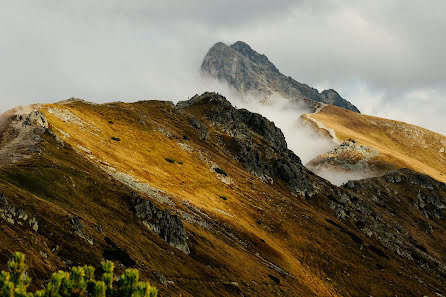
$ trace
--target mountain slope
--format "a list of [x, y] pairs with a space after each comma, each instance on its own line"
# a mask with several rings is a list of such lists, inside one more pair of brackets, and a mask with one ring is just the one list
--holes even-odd
[[291, 78], [284, 75], [269, 61], [267, 57], [256, 52], [246, 43], [239, 41], [232, 45], [228, 46], [221, 42], [215, 44], [208, 52], [204, 58], [201, 66], [202, 72], [210, 76], [226, 82], [237, 90], [243, 94], [248, 94], [253, 95], [262, 99], [267, 99], [272, 96], [277, 95], [290, 99], [306, 103], [310, 100], [336, 105], [356, 112], [360, 111], [348, 101], [344, 99], [334, 90], [326, 90], [320, 93], [315, 89], [300, 83]]
[[[409, 168], [415, 171], [426, 174], [442, 182], [446, 182], [446, 137], [426, 129], [402, 122], [390, 120], [372, 116], [358, 114], [333, 106], [327, 105], [315, 113], [303, 116], [307, 119], [334, 131], [336, 137], [340, 142], [344, 142], [344, 148], [349, 147], [343, 150], [344, 155], [330, 153], [324, 154], [311, 161], [308, 165], [313, 171], [323, 176], [331, 171], [347, 171], [351, 173], [351, 177], [356, 176], [361, 177], [361, 172], [365, 172], [372, 176], [382, 175], [392, 169]], [[362, 152], [358, 157], [358, 148], [361, 146], [374, 153], [365, 154]], [[355, 142], [353, 146], [351, 140]]]
[[31, 275], [48, 276], [49, 271], [82, 263], [96, 264], [104, 258], [116, 261], [118, 271], [131, 266], [137, 268], [161, 290], [161, 296], [318, 296], [416, 296], [444, 294], [446, 225], [443, 213], [446, 206], [446, 186], [428, 177], [409, 170], [398, 170], [383, 177], [350, 183], [343, 187], [336, 187], [308, 171], [287, 147], [282, 132], [264, 117], [242, 109], [236, 109], [223, 97], [214, 93], [206, 93], [175, 105], [169, 102], [149, 101], [97, 105], [78, 100], [39, 106], [29, 115], [10, 115], [2, 148], [14, 141], [13, 137], [32, 130], [32, 141], [17, 149], [24, 153], [10, 162], [0, 159], [0, 254], [1, 264], [17, 249], [29, 254]]

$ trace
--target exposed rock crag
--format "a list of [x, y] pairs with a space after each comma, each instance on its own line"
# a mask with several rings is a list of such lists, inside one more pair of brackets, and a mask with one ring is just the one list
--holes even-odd
[[203, 73], [210, 76], [226, 82], [237, 90], [243, 94], [250, 94], [255, 96], [259, 96], [262, 100], [277, 94], [288, 99], [306, 103], [307, 105], [312, 106], [312, 101], [322, 102], [334, 105], [358, 112], [357, 107], [341, 97], [337, 92], [331, 89], [319, 93], [316, 89], [296, 81], [292, 78], [284, 75], [270, 62], [266, 56], [258, 53], [247, 44], [241, 41], [228, 46], [221, 42], [216, 43], [208, 52], [204, 58], [201, 67]]
[[275, 126], [275, 124], [259, 114], [251, 112], [245, 109], [235, 109], [225, 97], [215, 93], [208, 92], [201, 95], [197, 95], [187, 101], [181, 102], [177, 105], [180, 109], [195, 105], [203, 106], [206, 118], [214, 125], [218, 125], [219, 128], [227, 134], [227, 136], [219, 135], [221, 141], [235, 156], [249, 171], [262, 178], [266, 179], [277, 178], [286, 184], [293, 192], [306, 196], [312, 196], [314, 192], [314, 186], [309, 175], [302, 164], [300, 158], [287, 148], [287, 144], [284, 136], [281, 130]]
[[188, 255], [190, 252], [187, 242], [188, 237], [183, 224], [178, 216], [170, 214], [169, 210], [162, 210], [155, 206], [153, 202], [145, 199], [136, 194], [133, 195], [135, 196], [132, 200], [132, 209], [138, 218], [142, 220], [144, 225], [154, 232], [156, 233], [172, 246], [182, 251]]

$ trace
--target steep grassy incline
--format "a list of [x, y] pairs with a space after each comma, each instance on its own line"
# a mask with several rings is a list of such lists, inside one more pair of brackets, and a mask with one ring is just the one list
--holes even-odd
[[[446, 136], [430, 131], [426, 129], [402, 122], [375, 117], [356, 113], [331, 105], [327, 105], [318, 112], [304, 116], [311, 121], [316, 121], [323, 124], [326, 128], [334, 130], [337, 138], [342, 142], [350, 139], [355, 141], [357, 145], [363, 145], [377, 150], [380, 154], [373, 160], [377, 168], [409, 168], [418, 172], [426, 174], [442, 182], [446, 182]], [[319, 159], [317, 163], [323, 163]]]
[[[27, 156], [12, 162], [0, 162], [0, 263], [5, 263], [15, 250], [27, 253], [32, 278], [46, 279], [51, 271], [85, 263], [94, 265], [105, 259], [115, 261], [118, 274], [126, 267], [135, 267], [160, 290], [160, 296], [391, 296], [419, 296], [445, 293], [443, 264], [445, 251], [441, 248], [441, 239], [445, 233], [445, 222], [441, 216], [446, 194], [446, 187], [428, 179], [420, 184], [416, 181], [421, 178], [411, 172], [394, 173], [391, 177], [395, 184], [387, 180], [372, 180], [345, 188], [337, 188], [305, 169], [298, 158], [288, 151], [280, 130], [261, 116], [233, 108], [225, 98], [213, 93], [206, 93], [176, 106], [169, 102], [149, 101], [97, 105], [77, 100], [40, 106], [39, 110], [46, 115], [47, 123], [39, 112], [36, 120], [26, 124], [34, 140], [29, 147], [20, 148]], [[386, 209], [383, 204], [396, 205], [399, 198], [406, 206], [404, 213], [398, 213], [399, 230], [392, 223], [391, 209]], [[412, 202], [418, 188], [423, 202], [414, 207]], [[21, 127], [22, 117], [16, 117], [14, 127]], [[433, 228], [429, 236], [423, 235], [427, 225]], [[410, 191], [400, 191], [407, 184], [411, 185]], [[408, 221], [405, 212], [413, 218]]]

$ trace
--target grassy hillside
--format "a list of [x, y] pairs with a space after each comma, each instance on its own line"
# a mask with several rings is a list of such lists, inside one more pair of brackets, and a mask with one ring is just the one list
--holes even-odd
[[[231, 147], [227, 145], [234, 136], [206, 117], [206, 111], [215, 109], [212, 104], [198, 104], [182, 110], [167, 102], [153, 101], [96, 105], [80, 101], [69, 101], [61, 104], [42, 105], [40, 109], [48, 119], [49, 129], [43, 133], [38, 152], [15, 163], [0, 163], [0, 192], [7, 200], [6, 210], [12, 205], [27, 214], [27, 219], [16, 215], [13, 223], [1, 219], [0, 263], [5, 263], [15, 250], [23, 252], [28, 256], [31, 278], [45, 280], [53, 270], [84, 264], [96, 265], [104, 259], [115, 261], [117, 274], [129, 267], [139, 268], [143, 277], [160, 289], [160, 296], [390, 296], [397, 293], [402, 296], [420, 296], [430, 294], [443, 286], [437, 274], [429, 276], [419, 264], [386, 250], [385, 257], [376, 238], [364, 235], [353, 220], [343, 220], [331, 207], [336, 191], [343, 192], [309, 173], [305, 173], [318, 184], [316, 194], [311, 198], [293, 194], [281, 180], [260, 178], [250, 172], [235, 159]], [[161, 210], [168, 210], [180, 218], [186, 228], [190, 255], [170, 245], [142, 223], [133, 210], [134, 192], [151, 201]], [[206, 138], [192, 124], [194, 118], [209, 129]], [[439, 239], [435, 237], [422, 243], [428, 247], [437, 245]], [[443, 230], [442, 221], [430, 221], [434, 227]], [[38, 223], [38, 230], [29, 220], [33, 217]], [[412, 226], [414, 234], [422, 231]]]
[[446, 182], [446, 136], [430, 131], [426, 129], [398, 121], [390, 120], [356, 113], [331, 105], [327, 105], [318, 112], [305, 116], [310, 120], [315, 120], [321, 123], [326, 127], [335, 131], [337, 137], [341, 142], [352, 138], [358, 144], [367, 146], [376, 149], [380, 154], [376, 161], [384, 163], [377, 166], [383, 167], [387, 163], [389, 167], [404, 168], [409, 168], [414, 170], [431, 176], [439, 181]]

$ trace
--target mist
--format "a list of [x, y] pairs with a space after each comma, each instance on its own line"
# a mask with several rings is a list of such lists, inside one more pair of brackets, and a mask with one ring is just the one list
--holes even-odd
[[156, 99], [177, 102], [207, 91], [216, 91], [226, 96], [233, 105], [259, 113], [271, 120], [283, 131], [289, 147], [306, 163], [316, 156], [331, 149], [335, 145], [327, 136], [322, 136], [300, 119], [300, 115], [309, 111], [304, 107], [290, 104], [282, 98], [275, 98], [267, 104], [260, 104], [256, 98], [243, 98], [224, 84], [203, 79], [200, 74], [200, 65], [208, 49], [219, 40], [229, 44], [241, 39], [270, 59], [282, 73], [320, 90], [334, 88], [342, 96], [357, 106], [363, 113], [409, 122], [446, 135], [446, 68], [444, 62], [446, 23], [442, 12], [446, 10], [446, 3], [441, 0], [408, 3], [402, 0], [396, 0], [392, 6], [385, 0], [372, 2], [340, 0], [336, 1], [258, 1], [254, 4], [231, 0], [220, 3], [198, 0], [191, 3], [167, 0], [163, 2], [132, 0], [126, 2], [111, 0], [105, 4], [89, 1], [16, 0], [0, 2], [0, 38], [2, 42], [0, 61], [0, 113], [19, 105], [56, 102], [71, 97], [75, 97], [98, 103], [117, 101], [127, 102]]
[[284, 98], [277, 94], [270, 97], [267, 101], [263, 101], [259, 98], [252, 95], [241, 94], [224, 82], [215, 80], [204, 75], [196, 74], [187, 86], [194, 86], [195, 93], [189, 93], [191, 98], [195, 94], [200, 94], [206, 91], [214, 91], [223, 95], [235, 108], [244, 108], [252, 112], [258, 113], [274, 123], [283, 133], [286, 139], [288, 147], [300, 158], [303, 164], [305, 164], [317, 156], [334, 148], [337, 144], [329, 137], [319, 132], [309, 123], [300, 117], [302, 114], [315, 112], [307, 106]]
[[385, 171], [379, 172], [364, 168], [362, 171], [350, 171], [346, 169], [338, 168], [331, 166], [329, 167], [324, 167], [314, 170], [310, 167], [309, 169], [319, 176], [331, 182], [333, 185], [340, 186], [351, 180], [360, 180], [380, 176], [384, 175], [386, 173]]
[[337, 144], [329, 137], [322, 134], [309, 123], [300, 117], [305, 113], [311, 113], [314, 111], [304, 105], [294, 103], [289, 100], [279, 96], [274, 96], [264, 103], [260, 103], [259, 98], [251, 97], [240, 98], [236, 96], [230, 96], [229, 100], [234, 105], [260, 114], [275, 123], [276, 126], [281, 129], [286, 139], [288, 147], [291, 150], [299, 157], [304, 165], [317, 156], [334, 148]]
[[162, 2], [131, 0], [127, 2], [112, 0], [101, 4], [90, 1], [17, 0], [0, 2], [0, 39], [2, 43], [0, 59], [0, 113], [18, 105], [53, 102], [72, 97], [79, 97], [93, 102], [132, 101], [148, 99], [181, 100], [204, 90], [213, 90], [212, 85], [203, 88], [198, 78], [201, 61], [209, 48], [219, 40], [229, 44], [242, 39], [259, 52], [264, 54], [286, 75], [321, 90], [332, 87], [364, 113], [406, 121], [445, 134], [446, 92], [446, 69], [444, 62], [446, 22], [442, 13], [446, 8], [446, 3], [441, 0], [408, 3], [402, 0], [373, 2], [340, 0], [314, 1], [301, 0], [293, 1], [284, 0], [273, 2], [261, 0], [254, 3], [231, 0], [220, 3], [198, 0], [191, 3], [169, 0]]

